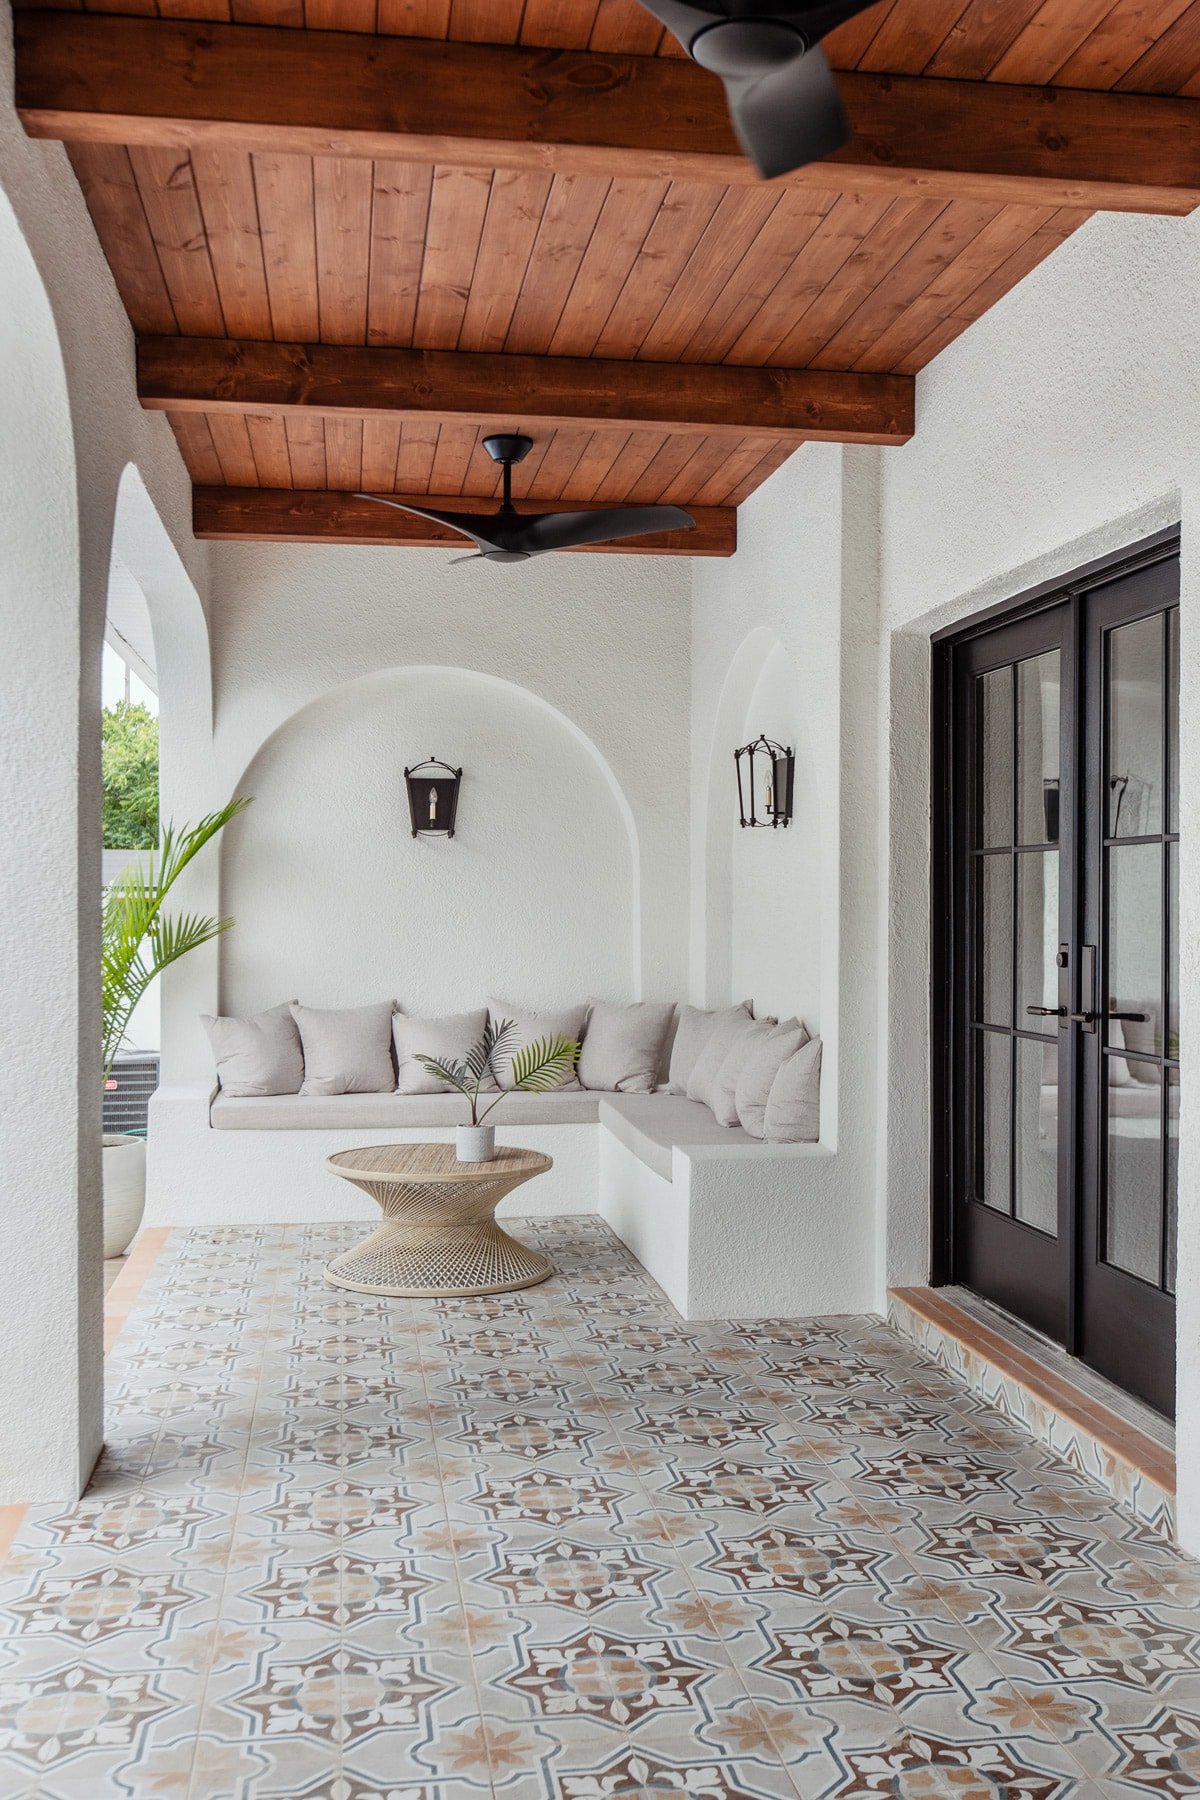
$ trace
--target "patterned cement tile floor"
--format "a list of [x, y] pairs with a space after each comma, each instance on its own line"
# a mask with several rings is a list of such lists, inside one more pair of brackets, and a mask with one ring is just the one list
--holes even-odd
[[474, 1302], [388, 1302], [331, 1290], [321, 1277], [326, 1258], [360, 1234], [357, 1226], [175, 1233], [151, 1273], [110, 1361], [110, 1441], [88, 1495], [74, 1511], [31, 1510], [0, 1573], [0, 1795], [92, 1800], [448, 1800], [697, 1796], [697, 1800], [894, 1796], [904, 1800], [1049, 1800], [1200, 1795], [1200, 1571], [873, 1319], [687, 1325], [598, 1220], [524, 1221], [559, 1271], [543, 1288]]

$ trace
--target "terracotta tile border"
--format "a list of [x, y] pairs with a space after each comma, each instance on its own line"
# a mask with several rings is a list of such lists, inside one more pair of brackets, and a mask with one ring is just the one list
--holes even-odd
[[[119, 1272], [104, 1298], [103, 1353], [107, 1356], [126, 1322], [133, 1304], [170, 1234], [170, 1228], [147, 1228], [140, 1232], [128, 1254], [124, 1266]], [[0, 1565], [1, 1567], [28, 1509], [24, 1504], [0, 1506]]]
[[126, 1322], [133, 1304], [170, 1234], [170, 1227], [142, 1229], [125, 1259], [125, 1265], [117, 1275], [105, 1297], [104, 1318], [104, 1354], [108, 1354]]
[[1168, 1492], [1175, 1492], [1175, 1460], [1168, 1450], [1124, 1418], [1070, 1384], [1060, 1375], [1043, 1368], [1035, 1359], [1007, 1342], [1001, 1335], [936, 1292], [926, 1288], [903, 1288], [890, 1290], [895, 1299], [1029, 1392], [1035, 1400], [1099, 1444], [1105, 1451]]

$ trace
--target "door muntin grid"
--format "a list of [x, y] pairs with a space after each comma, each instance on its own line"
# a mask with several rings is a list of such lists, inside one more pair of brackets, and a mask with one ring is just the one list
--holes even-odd
[[972, 1066], [971, 1200], [1049, 1236], [1058, 1235], [1059, 1049], [1056, 1010], [1060, 985], [1057, 961], [1062, 897], [1058, 849], [1061, 752], [1061, 652], [1055, 648], [983, 671], [973, 678], [972, 791], [969, 826], [971, 963], [968, 1040]]

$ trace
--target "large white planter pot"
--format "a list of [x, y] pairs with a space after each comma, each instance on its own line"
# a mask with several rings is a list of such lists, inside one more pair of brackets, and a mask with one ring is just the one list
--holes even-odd
[[495, 1127], [490, 1125], [473, 1126], [461, 1125], [456, 1128], [456, 1153], [458, 1161], [466, 1163], [477, 1163], [491, 1160], [495, 1152]]
[[146, 1177], [146, 1148], [144, 1139], [131, 1135], [105, 1134], [103, 1138], [103, 1255], [106, 1260], [124, 1254], [137, 1232], [144, 1213]]

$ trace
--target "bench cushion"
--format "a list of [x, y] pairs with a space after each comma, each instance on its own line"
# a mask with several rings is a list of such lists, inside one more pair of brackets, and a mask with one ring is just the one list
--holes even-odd
[[[329, 1096], [285, 1095], [245, 1098], [217, 1094], [210, 1108], [210, 1124], [217, 1130], [306, 1130], [442, 1128], [467, 1122], [463, 1098], [454, 1094], [404, 1095], [398, 1093], [348, 1094]], [[498, 1107], [490, 1122], [500, 1126], [540, 1124], [596, 1124], [600, 1097], [575, 1089], [539, 1095], [513, 1094]]]
[[740, 1127], [728, 1128], [719, 1125], [706, 1105], [664, 1092], [652, 1095], [630, 1094], [607, 1096], [600, 1101], [599, 1121], [646, 1165], [669, 1182], [672, 1178], [674, 1146], [753, 1144], [757, 1141]]

